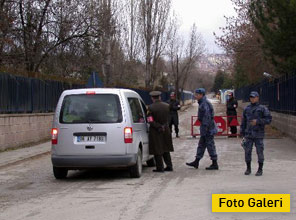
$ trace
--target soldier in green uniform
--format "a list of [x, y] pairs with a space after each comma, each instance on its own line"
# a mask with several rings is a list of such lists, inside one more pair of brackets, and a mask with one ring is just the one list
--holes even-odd
[[[174, 152], [171, 134], [169, 126], [169, 121], [170, 113], [169, 104], [162, 102], [160, 98], [161, 92], [157, 91], [153, 91], [149, 93], [153, 102], [148, 108], [148, 113], [147, 120], [150, 124], [149, 135], [149, 150], [150, 154], [154, 155], [155, 160], [156, 164], [156, 169], [152, 171], [156, 172], [173, 171], [173, 167], [171, 159], [170, 152]], [[166, 166], [164, 169], [163, 160], [164, 160]]]

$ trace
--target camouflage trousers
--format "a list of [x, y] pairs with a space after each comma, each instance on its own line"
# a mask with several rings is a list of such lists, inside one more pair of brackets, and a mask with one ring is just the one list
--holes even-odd
[[255, 144], [257, 154], [259, 163], [263, 163], [264, 161], [264, 152], [263, 154], [264, 149], [263, 138], [246, 138], [246, 141], [244, 149], [245, 151], [245, 162], [251, 162], [252, 158], [252, 152], [253, 144]]
[[217, 156], [215, 144], [214, 140], [214, 136], [212, 135], [204, 135], [206, 136], [201, 136], [198, 144], [196, 156], [197, 159], [201, 159], [204, 155], [205, 150], [206, 148], [210, 156], [211, 160], [217, 160]]

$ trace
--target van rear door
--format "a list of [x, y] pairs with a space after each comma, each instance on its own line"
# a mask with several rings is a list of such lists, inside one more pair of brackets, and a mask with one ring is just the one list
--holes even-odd
[[121, 155], [126, 154], [126, 147], [123, 141], [123, 115], [120, 101], [120, 97], [116, 94], [97, 94], [94, 92], [91, 93], [66, 95], [63, 100], [59, 116], [59, 125], [57, 151], [58, 155]]

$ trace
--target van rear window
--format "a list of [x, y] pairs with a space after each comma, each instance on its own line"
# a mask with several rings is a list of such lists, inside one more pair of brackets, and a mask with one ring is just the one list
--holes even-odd
[[117, 123], [122, 122], [122, 114], [118, 95], [110, 94], [98, 94], [92, 95], [81, 94], [77, 95], [69, 95], [65, 96], [63, 102], [60, 114], [60, 123], [65, 123], [69, 124], [78, 123]]

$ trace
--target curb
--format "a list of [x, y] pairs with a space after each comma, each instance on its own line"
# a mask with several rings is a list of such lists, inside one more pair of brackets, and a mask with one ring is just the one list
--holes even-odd
[[0, 170], [4, 168], [6, 168], [13, 165], [17, 165], [23, 162], [29, 161], [29, 160], [38, 158], [43, 156], [46, 155], [50, 154], [50, 151], [48, 151], [46, 152], [41, 153], [34, 155], [32, 155], [28, 157], [24, 158], [20, 158], [17, 160], [10, 162], [9, 162], [6, 164], [0, 164]]
[[51, 150], [51, 142], [49, 141], [38, 145], [34, 145], [30, 147], [28, 147], [2, 152], [0, 154], [0, 169], [13, 165], [15, 165], [21, 162], [27, 161], [31, 159], [34, 159], [41, 156], [49, 154]]

